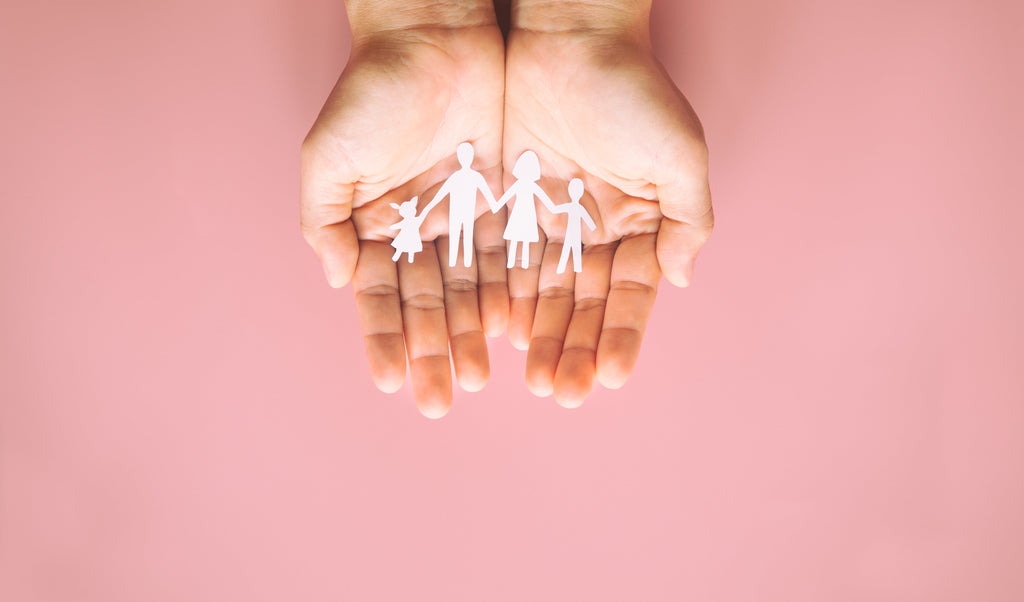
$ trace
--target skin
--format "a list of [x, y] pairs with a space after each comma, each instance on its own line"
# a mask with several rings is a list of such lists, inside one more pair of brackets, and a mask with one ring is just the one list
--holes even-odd
[[[347, 7], [354, 37], [350, 61], [302, 147], [302, 232], [320, 258], [331, 286], [353, 283], [371, 374], [380, 390], [391, 393], [402, 386], [408, 357], [415, 401], [423, 415], [437, 418], [447, 413], [452, 401], [451, 365], [463, 390], [482, 389], [489, 375], [485, 335], [498, 336], [507, 328], [513, 346], [528, 350], [526, 384], [536, 395], [551, 395], [566, 408], [580, 405], [597, 379], [608, 388], [622, 387], [634, 367], [662, 273], [674, 284], [686, 287], [692, 277], [694, 259], [714, 226], [707, 180], [707, 152], [699, 121], [652, 54], [647, 33], [649, 2], [618, 0], [584, 2], [519, 0], [511, 6], [511, 25], [506, 46], [490, 2], [348, 0]], [[459, 167], [453, 151], [464, 140], [472, 143], [476, 152], [473, 168], [483, 173], [496, 197], [514, 181], [510, 168], [527, 148], [538, 153], [542, 168], [540, 184], [558, 204], [568, 202], [567, 183], [576, 176], [586, 184], [582, 203], [599, 227], [584, 231], [583, 274], [556, 274], [565, 217], [538, 210], [541, 242], [532, 244], [530, 268], [506, 270], [505, 210], [493, 215], [481, 201], [477, 208], [474, 266], [448, 268], [448, 207], [430, 212], [420, 231], [425, 245], [413, 264], [391, 262], [390, 225], [398, 220], [389, 203], [400, 204], [416, 195], [431, 199], [445, 178]]]
[[426, 417], [443, 417], [452, 403], [451, 365], [463, 390], [481, 390], [490, 375], [484, 332], [494, 337], [506, 330], [508, 307], [503, 230], [505, 212], [493, 216], [484, 203], [478, 203], [473, 267], [448, 267], [448, 206], [440, 207], [429, 214], [420, 230], [425, 242], [414, 263], [392, 262], [390, 225], [398, 220], [389, 203], [401, 204], [414, 196], [430, 199], [447, 176], [459, 167], [454, 151], [461, 142], [470, 141], [476, 150], [473, 167], [484, 175], [493, 191], [499, 191], [504, 71], [503, 39], [490, 3], [461, 3], [454, 8], [441, 3], [353, 1], [346, 3], [354, 35], [351, 58], [302, 147], [301, 218], [303, 234], [321, 259], [329, 283], [336, 288], [353, 283], [371, 375], [380, 390], [393, 393], [404, 384], [407, 357], [417, 406]]
[[713, 219], [707, 173], [707, 150], [699, 120], [652, 53], [648, 32], [650, 2], [520, 2], [514, 4], [507, 46], [503, 153], [506, 166], [526, 148], [538, 152], [544, 176], [540, 183], [558, 203], [568, 202], [568, 182], [574, 177], [582, 178], [586, 191], [581, 202], [597, 223], [597, 231], [584, 230], [583, 273], [556, 274], [566, 218], [538, 211], [539, 224], [547, 236], [546, 248], [529, 270], [510, 270], [509, 284], [512, 297], [509, 338], [517, 348], [528, 349], [526, 379], [529, 390], [539, 396], [553, 395], [566, 408], [580, 405], [598, 379], [607, 388], [621, 388], [634, 368], [662, 274], [676, 286], [688, 286], [697, 254], [712, 231]]

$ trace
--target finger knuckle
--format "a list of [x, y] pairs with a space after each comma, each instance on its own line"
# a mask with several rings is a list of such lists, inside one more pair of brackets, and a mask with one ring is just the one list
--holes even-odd
[[456, 278], [452, 278], [444, 282], [444, 287], [447, 293], [463, 293], [476, 292], [477, 288], [477, 282], [469, 278], [461, 277]]
[[407, 308], [428, 311], [444, 310], [444, 300], [440, 295], [433, 293], [421, 293], [409, 296], [402, 301], [403, 306]]
[[572, 299], [574, 294], [572, 289], [564, 287], [547, 287], [538, 292], [538, 296], [540, 299], [549, 300], [559, 300]]
[[584, 297], [576, 300], [574, 306], [574, 313], [576, 312], [603, 311], [606, 305], [606, 299], [598, 297]]

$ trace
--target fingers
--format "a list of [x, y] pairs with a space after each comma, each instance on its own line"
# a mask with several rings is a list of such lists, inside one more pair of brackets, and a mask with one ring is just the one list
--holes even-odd
[[666, 278], [675, 286], [686, 287], [692, 280], [695, 261], [700, 250], [711, 234], [714, 222], [710, 191], [707, 179], [706, 158], [702, 167], [696, 166], [689, 170], [690, 175], [681, 175], [674, 183], [657, 187], [657, 192], [663, 216], [657, 239], [657, 257]]
[[326, 159], [324, 154], [317, 147], [312, 136], [303, 143], [300, 191], [300, 219], [303, 235], [320, 258], [328, 283], [335, 288], [344, 286], [351, 279], [356, 266], [359, 250], [357, 235], [354, 227], [350, 220], [354, 187], [356, 176], [351, 168]]
[[648, 234], [625, 239], [619, 245], [612, 264], [610, 289], [596, 357], [598, 381], [607, 388], [616, 389], [625, 384], [636, 363], [647, 322], [652, 310], [661, 274], [655, 252], [655, 235]]
[[539, 274], [536, 312], [528, 348], [526, 367], [526, 381], [528, 389], [534, 394], [541, 397], [551, 395], [554, 389], [555, 374], [562, 351], [563, 343], [573, 310], [575, 272], [567, 269], [562, 275], [556, 272], [562, 249], [561, 242], [549, 242], [546, 246]]
[[364, 242], [354, 273], [353, 282], [357, 312], [360, 320], [370, 372], [375, 385], [383, 392], [392, 393], [398, 390], [404, 382], [406, 366], [402, 313], [398, 285], [398, 273], [391, 259], [391, 247], [385, 242]]
[[483, 329], [487, 336], [494, 337], [500, 336], [508, 327], [510, 307], [508, 281], [506, 266], [506, 249], [503, 233], [505, 222], [505, 209], [496, 214], [486, 213], [476, 220], [475, 231], [476, 260], [478, 278], [480, 313]]
[[472, 392], [482, 390], [489, 377], [489, 363], [488, 352], [482, 327], [478, 303], [477, 280], [477, 267], [467, 267], [460, 261], [453, 267], [449, 267], [450, 249], [450, 240], [448, 236], [437, 239], [437, 250], [444, 290], [444, 303], [452, 358], [458, 383], [464, 390]]
[[406, 346], [410, 367], [414, 398], [421, 413], [430, 418], [440, 418], [450, 409], [452, 400], [451, 371], [448, 350], [448, 332], [445, 315], [445, 307], [441, 273], [434, 242], [424, 242], [422, 252], [417, 254], [413, 263], [403, 261], [398, 263], [398, 277]]
[[574, 305], [554, 379], [554, 394], [556, 402], [565, 407], [571, 408], [578, 407], [592, 390], [596, 371], [596, 357], [609, 291], [609, 285], [616, 245], [588, 246], [583, 256], [583, 270], [576, 275], [575, 284]]
[[[535, 313], [537, 306], [538, 284], [541, 261], [547, 241], [544, 233], [540, 231], [538, 243], [519, 243], [515, 246], [514, 255], [508, 258], [515, 261], [515, 266], [507, 269], [508, 278], [510, 311], [508, 326], [508, 338], [513, 347], [523, 352], [529, 348]], [[522, 269], [520, 261], [522, 249], [524, 244], [530, 244], [530, 255], [527, 269]], [[509, 243], [509, 255], [513, 254], [513, 243]]]

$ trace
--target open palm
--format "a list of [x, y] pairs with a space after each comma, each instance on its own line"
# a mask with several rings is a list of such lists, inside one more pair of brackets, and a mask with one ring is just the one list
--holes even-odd
[[452, 400], [451, 362], [463, 389], [479, 390], [490, 376], [484, 332], [494, 337], [505, 329], [509, 313], [503, 234], [504, 212], [492, 216], [485, 203], [478, 203], [473, 267], [448, 266], [448, 243], [437, 239], [449, 236], [447, 201], [431, 211], [420, 229], [424, 247], [413, 263], [392, 261], [391, 225], [401, 219], [390, 203], [400, 204], [418, 195], [421, 211], [444, 180], [458, 167], [454, 152], [460, 142], [471, 141], [477, 153], [472, 167], [484, 174], [493, 192], [500, 192], [504, 64], [503, 40], [496, 25], [461, 28], [421, 28], [394, 32], [356, 46], [346, 68], [303, 145], [301, 202], [303, 232], [323, 263], [330, 283], [337, 287], [353, 281], [371, 375], [380, 390], [391, 392], [402, 386], [408, 356], [415, 400], [423, 414], [436, 418], [447, 412]]
[[661, 274], [680, 287], [688, 285], [697, 253], [710, 234], [713, 222], [707, 176], [707, 153], [700, 124], [689, 105], [645, 44], [595, 35], [512, 30], [507, 47], [503, 156], [505, 165], [510, 167], [524, 150], [537, 152], [544, 172], [540, 184], [557, 205], [568, 201], [568, 181], [581, 177], [587, 190], [581, 202], [596, 222], [596, 230], [583, 229], [583, 272], [556, 274], [567, 218], [538, 209], [543, 254], [534, 250], [530, 269], [509, 272], [511, 303], [509, 337], [518, 348], [528, 348], [527, 383], [531, 391], [542, 396], [553, 394], [563, 406], [579, 405], [592, 388], [595, 375], [606, 387], [619, 388], [633, 370]]

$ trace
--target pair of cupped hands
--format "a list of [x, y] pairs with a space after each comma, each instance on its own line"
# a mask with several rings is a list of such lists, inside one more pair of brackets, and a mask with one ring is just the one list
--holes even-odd
[[[425, 417], [442, 417], [452, 406], [452, 364], [458, 385], [469, 392], [483, 389], [490, 375], [486, 338], [507, 332], [513, 347], [527, 351], [526, 384], [531, 392], [572, 408], [581, 404], [597, 380], [607, 388], [621, 388], [633, 370], [662, 274], [675, 286], [688, 286], [698, 252], [712, 231], [713, 217], [707, 174], [707, 152], [699, 120], [651, 51], [646, 14], [612, 26], [595, 26], [570, 18], [516, 23], [516, 12], [506, 41], [492, 13], [465, 10], [458, 19], [403, 27], [358, 24], [359, 12], [349, 5], [354, 41], [349, 62], [302, 146], [301, 221], [304, 235], [319, 257], [331, 287], [353, 284], [370, 373], [378, 389], [392, 393], [403, 385], [408, 357], [414, 400]], [[564, 218], [539, 211], [540, 241], [532, 246], [530, 267], [506, 269], [505, 208], [494, 214], [478, 200], [473, 265], [449, 267], [448, 210], [433, 211], [422, 225], [423, 250], [412, 263], [392, 261], [391, 241], [396, 214], [392, 206], [416, 196], [430, 198], [458, 166], [454, 149], [467, 140], [475, 147], [474, 169], [482, 173], [496, 197], [513, 182], [512, 165], [526, 149], [538, 153], [542, 169], [541, 187], [558, 203], [568, 202], [568, 181], [581, 177], [586, 189], [582, 202], [598, 226], [594, 232], [584, 231], [583, 272], [556, 274], [565, 228]]]

